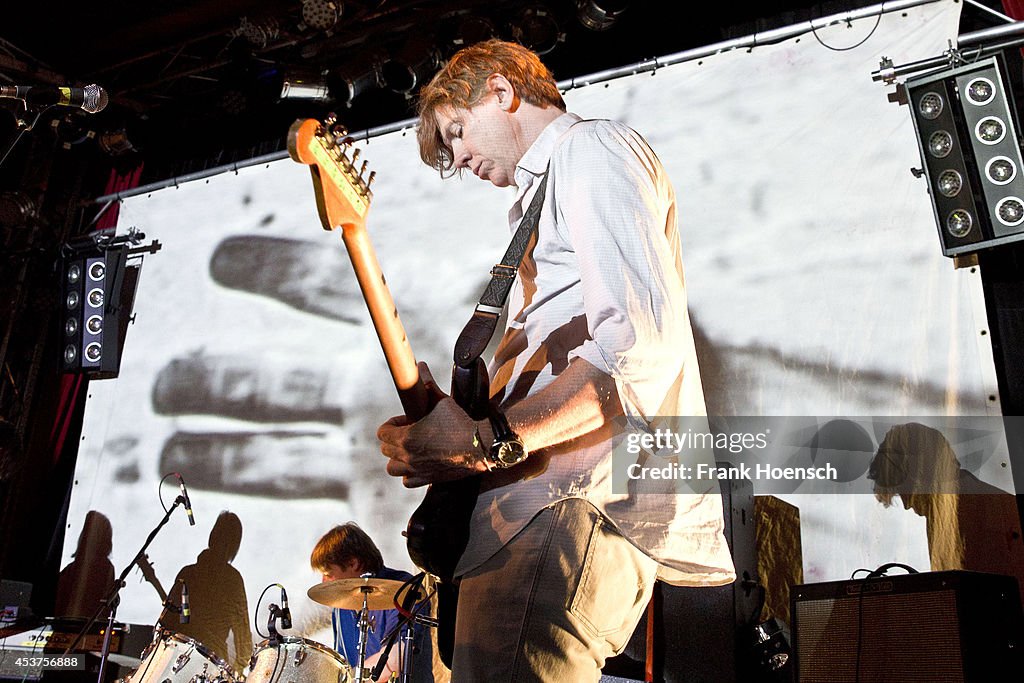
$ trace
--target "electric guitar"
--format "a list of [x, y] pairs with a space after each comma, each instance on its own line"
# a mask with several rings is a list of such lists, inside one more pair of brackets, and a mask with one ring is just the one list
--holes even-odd
[[136, 559], [136, 564], [143, 577], [157, 592], [162, 603], [167, 602], [168, 596], [161, 583], [156, 575], [154, 568], [147, 554], [143, 552], [138, 555]]
[[[297, 120], [288, 132], [288, 148], [291, 158], [310, 167], [318, 211], [324, 230], [340, 231], [406, 416], [415, 421], [428, 414], [433, 406], [431, 394], [421, 380], [415, 358], [366, 229], [366, 218], [372, 199], [371, 185], [376, 172], [366, 175], [367, 161], [357, 166], [360, 150], [352, 148], [348, 132], [332, 115], [322, 122], [312, 119]], [[410, 557], [417, 566], [438, 578], [438, 638], [442, 659], [450, 666], [454, 632], [455, 602], [458, 596], [453, 571], [468, 541], [469, 521], [477, 496], [478, 476], [471, 476], [460, 480], [429, 485], [423, 500], [410, 519], [405, 532]], [[455, 367], [452, 382], [452, 398], [475, 420], [486, 416], [487, 373], [480, 361], [469, 369]]]

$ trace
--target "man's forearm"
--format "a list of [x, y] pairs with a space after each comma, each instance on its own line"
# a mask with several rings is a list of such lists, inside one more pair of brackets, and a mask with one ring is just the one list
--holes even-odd
[[[623, 414], [614, 379], [585, 360], [576, 358], [559, 376], [543, 389], [510, 407], [505, 414], [512, 427], [523, 441], [530, 453], [583, 436], [600, 428], [613, 418]], [[489, 425], [484, 421], [480, 426], [481, 435], [487, 444], [492, 436]]]

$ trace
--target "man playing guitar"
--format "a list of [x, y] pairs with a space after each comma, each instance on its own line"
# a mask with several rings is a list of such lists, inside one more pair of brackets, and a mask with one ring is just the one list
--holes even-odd
[[440, 397], [429, 414], [414, 422], [404, 417], [391, 419], [378, 430], [389, 473], [413, 487], [479, 476], [481, 484], [469, 525], [468, 543], [454, 570], [459, 582], [452, 678], [460, 682], [598, 680], [606, 658], [622, 650], [648, 604], [656, 578], [680, 585], [716, 586], [736, 578], [724, 535], [721, 497], [697, 493], [661, 494], [612, 490], [612, 448], [626, 433], [648, 431], [650, 415], [704, 415], [705, 406], [686, 302], [673, 188], [660, 161], [640, 135], [619, 122], [583, 119], [567, 111], [553, 76], [534, 53], [514, 43], [491, 40], [462, 49], [420, 92], [418, 141], [423, 161], [448, 176], [466, 170], [498, 187], [518, 188], [509, 218], [513, 231], [540, 187], [544, 193], [539, 222], [518, 269], [518, 280], [508, 303], [508, 324], [489, 368], [493, 410], [490, 418], [474, 420], [449, 397]]

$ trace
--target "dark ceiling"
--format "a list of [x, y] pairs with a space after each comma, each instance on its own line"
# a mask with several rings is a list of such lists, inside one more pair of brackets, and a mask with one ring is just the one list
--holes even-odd
[[[688, 3], [634, 0], [364, 0], [188, 0], [154, 3], [125, 0], [88, 1], [23, 3], [4, 20], [0, 45], [0, 84], [101, 85], [111, 96], [111, 104], [100, 114], [81, 116], [83, 125], [98, 134], [123, 129], [132, 148], [127, 156], [141, 157], [153, 168], [194, 160], [209, 165], [282, 148], [286, 127], [296, 118], [336, 111], [353, 131], [409, 118], [413, 82], [405, 64], [422, 63], [420, 82], [461, 44], [492, 35], [520, 41], [542, 52], [558, 81], [877, 3], [855, 0], [826, 3], [807, 1]], [[328, 101], [281, 99], [283, 81], [313, 81], [325, 77]], [[591, 17], [615, 18], [608, 28], [586, 27], [578, 15], [580, 6], [591, 7]], [[356, 83], [371, 84], [351, 98], [347, 82], [367, 72], [374, 75]], [[0, 106], [17, 113], [18, 102], [0, 99]], [[123, 142], [110, 145], [116, 151], [127, 149]]]

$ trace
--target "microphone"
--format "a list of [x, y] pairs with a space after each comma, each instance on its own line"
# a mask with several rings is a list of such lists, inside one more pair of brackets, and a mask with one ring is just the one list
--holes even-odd
[[181, 494], [184, 500], [184, 505], [188, 518], [190, 526], [194, 526], [195, 524], [193, 513], [190, 501], [184, 481], [180, 473], [175, 473], [179, 481]]
[[190, 623], [190, 613], [189, 596], [187, 584], [183, 579], [182, 583], [181, 600], [181, 608], [180, 623], [185, 624]]
[[109, 96], [103, 88], [95, 84], [90, 84], [83, 88], [50, 86], [14, 86], [8, 85], [0, 86], [0, 98], [7, 98], [23, 100], [27, 105], [55, 105], [77, 107], [88, 113], [96, 113], [104, 109], [109, 101]]
[[282, 584], [281, 586], [281, 611], [280, 616], [282, 629], [288, 629], [292, 628], [292, 620], [287, 598], [286, 590]]

